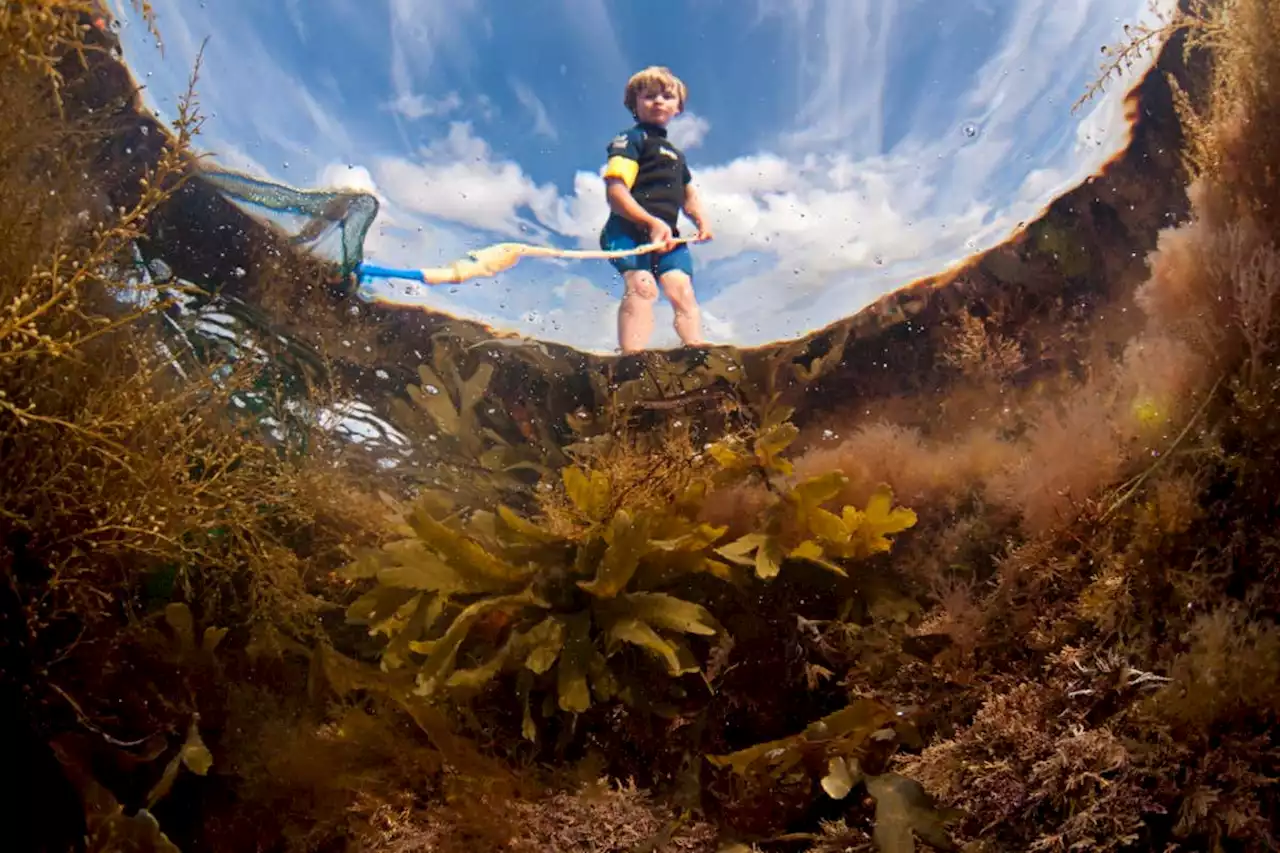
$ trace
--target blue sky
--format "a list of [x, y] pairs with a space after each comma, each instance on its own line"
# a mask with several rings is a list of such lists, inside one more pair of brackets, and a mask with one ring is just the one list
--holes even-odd
[[[512, 240], [592, 249], [607, 212], [600, 172], [609, 140], [632, 121], [620, 102], [628, 74], [650, 64], [667, 64], [689, 84], [690, 103], [672, 128], [706, 200], [717, 240], [695, 246], [696, 285], [709, 341], [749, 346], [795, 337], [853, 313], [886, 293], [992, 246], [1095, 170], [1129, 140], [1122, 102], [1136, 72], [1073, 116], [1069, 107], [1095, 75], [1102, 45], [1116, 41], [1125, 23], [1153, 20], [1148, 0], [366, 0], [153, 0], [165, 48], [159, 52], [125, 0], [116, 0], [127, 59], [151, 107], [170, 120], [202, 40], [208, 37], [199, 92], [206, 123], [200, 145], [227, 166], [299, 186], [360, 186], [378, 193], [384, 208], [366, 246], [367, 259], [387, 266], [439, 266], [495, 241]], [[614, 351], [620, 282], [606, 262], [527, 259], [500, 276], [456, 287], [420, 288], [411, 298], [429, 307], [598, 353]], [[659, 303], [653, 346], [675, 346], [670, 306]]]

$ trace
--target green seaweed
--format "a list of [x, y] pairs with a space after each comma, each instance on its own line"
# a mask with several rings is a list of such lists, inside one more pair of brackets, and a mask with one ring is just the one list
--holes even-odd
[[[670, 714], [669, 698], [686, 693], [675, 685], [682, 677], [703, 675], [693, 640], [721, 634], [717, 620], [703, 604], [683, 598], [675, 587], [692, 576], [707, 575], [727, 583], [745, 583], [732, 564], [754, 567], [758, 580], [775, 579], [785, 558], [810, 560], [844, 576], [846, 570], [830, 560], [863, 560], [891, 547], [891, 535], [915, 524], [913, 512], [893, 507], [887, 487], [877, 492], [864, 511], [846, 505], [839, 516], [823, 508], [845, 482], [837, 472], [789, 486], [761, 517], [762, 530], [721, 545], [728, 528], [699, 521], [698, 512], [709, 489], [792, 471], [783, 453], [796, 435], [785, 408], [775, 408], [754, 439], [713, 444], [706, 454], [658, 456], [656, 461], [620, 446], [587, 462], [563, 467], [542, 516], [528, 517], [502, 502], [493, 510], [466, 510], [453, 495], [431, 490], [398, 513], [396, 538], [362, 555], [343, 570], [350, 580], [373, 579], [377, 582], [347, 608], [348, 618], [387, 638], [381, 654], [383, 668], [413, 667], [420, 696], [473, 695], [503, 675], [512, 675], [524, 712], [523, 732], [534, 739], [534, 708], [580, 715], [597, 703], [616, 699], [632, 706]], [[665, 684], [643, 674], [650, 665], [669, 679]], [[642, 663], [624, 651], [640, 650]]]
[[[609, 481], [601, 472], [568, 467], [562, 473], [563, 489], [572, 509], [587, 521], [585, 527], [561, 530], [525, 518], [506, 506], [472, 513], [465, 522], [435, 495], [416, 504], [404, 520], [412, 535], [392, 541], [346, 567], [348, 578], [376, 578], [378, 583], [348, 608], [348, 617], [388, 636], [382, 666], [393, 669], [414, 662], [418, 695], [430, 698], [447, 689], [470, 692], [481, 688], [504, 672], [516, 672], [526, 717], [524, 731], [531, 738], [534, 728], [529, 697], [538, 691], [554, 696], [554, 706], [566, 713], [584, 713], [594, 702], [615, 698], [636, 704], [640, 681], [620, 670], [619, 652], [626, 646], [643, 650], [673, 679], [700, 671], [686, 637], [715, 635], [720, 629], [707, 609], [659, 589], [680, 576], [701, 572], [724, 574], [724, 565], [711, 556], [710, 547], [724, 531], [698, 522], [673, 505], [666, 510], [615, 508]], [[477, 626], [485, 621], [506, 631], [503, 642], [468, 642]]]

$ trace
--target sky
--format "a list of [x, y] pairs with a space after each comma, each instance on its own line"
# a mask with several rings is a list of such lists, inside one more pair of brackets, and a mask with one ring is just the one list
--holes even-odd
[[[705, 336], [710, 343], [751, 347], [799, 337], [854, 313], [887, 293], [998, 244], [1128, 145], [1123, 98], [1148, 65], [1140, 64], [1073, 115], [1071, 106], [1098, 74], [1102, 46], [1123, 38], [1123, 25], [1153, 21], [1168, 0], [1004, 0], [219, 0], [152, 0], [164, 44], [160, 51], [126, 0], [114, 0], [126, 59], [149, 107], [169, 122], [206, 38], [197, 92], [206, 121], [197, 146], [226, 167], [300, 187], [358, 187], [376, 193], [382, 209], [365, 245], [365, 260], [392, 268], [441, 266], [500, 240], [594, 250], [608, 210], [601, 176], [609, 140], [634, 122], [621, 103], [627, 77], [647, 65], [668, 65], [690, 88], [685, 111], [670, 127], [671, 139], [684, 150], [716, 237], [692, 247]], [[599, 353], [615, 352], [621, 280], [604, 260], [564, 261], [532, 258], [493, 278], [434, 288], [382, 282], [406, 301], [510, 331]], [[670, 303], [659, 300], [652, 347], [677, 347]]]

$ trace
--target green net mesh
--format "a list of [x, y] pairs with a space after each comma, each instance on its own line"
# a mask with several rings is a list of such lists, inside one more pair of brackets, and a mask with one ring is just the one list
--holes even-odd
[[[203, 170], [200, 176], [225, 197], [268, 219], [289, 234], [291, 242], [330, 258], [341, 265], [343, 276], [351, 274], [363, 260], [364, 242], [369, 230], [379, 211], [379, 202], [373, 194], [357, 190], [304, 190], [224, 170]], [[325, 249], [335, 233], [337, 246], [334, 252]]]

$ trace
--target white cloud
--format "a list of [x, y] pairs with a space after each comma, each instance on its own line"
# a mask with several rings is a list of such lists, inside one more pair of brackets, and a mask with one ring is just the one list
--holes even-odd
[[305, 44], [308, 40], [304, 14], [302, 12], [300, 0], [285, 0], [284, 4], [291, 24], [298, 36], [299, 40]]
[[525, 206], [539, 212], [553, 209], [557, 200], [554, 186], [536, 186], [514, 162], [494, 162], [488, 144], [473, 134], [470, 123], [453, 122], [447, 137], [423, 150], [421, 163], [399, 158], [381, 158], [375, 167], [376, 178], [390, 198], [410, 211], [493, 232], [513, 238], [528, 239], [537, 229], [533, 222], [518, 213]]
[[604, 0], [561, 0], [562, 25], [577, 35], [581, 51], [591, 60], [591, 65], [607, 78], [617, 80], [618, 101], [621, 101], [628, 65], [624, 46], [619, 39], [609, 11], [609, 3]]
[[608, 209], [603, 181], [599, 173], [578, 171], [574, 176], [573, 190], [570, 195], [556, 198], [553, 205], [540, 208], [540, 217], [543, 224], [559, 234], [576, 239], [580, 248], [598, 248], [599, 232], [608, 214]]
[[520, 103], [530, 114], [533, 124], [534, 133], [554, 140], [558, 138], [557, 132], [551, 121], [547, 110], [543, 102], [531, 88], [523, 82], [518, 80], [511, 80], [510, 84]]
[[670, 122], [668, 126], [668, 135], [674, 145], [681, 149], [688, 150], [698, 147], [704, 139], [710, 128], [710, 122], [706, 119], [691, 111], [686, 111]]
[[479, 115], [486, 121], [493, 121], [497, 116], [499, 111], [489, 96], [483, 93], [476, 98], [475, 108]]
[[376, 195], [381, 195], [371, 173], [366, 167], [350, 164], [330, 163], [321, 169], [317, 177], [317, 182], [320, 187], [338, 189], [363, 191]]
[[801, 148], [838, 144], [861, 156], [879, 153], [883, 131], [883, 101], [889, 63], [887, 57], [898, 10], [895, 0], [763, 0], [758, 4], [758, 19], [762, 22], [777, 17], [789, 33], [798, 56], [795, 93], [798, 109], [793, 130], [783, 135], [788, 144]]
[[405, 118], [412, 121], [427, 117], [447, 115], [459, 109], [463, 103], [457, 92], [451, 92], [440, 98], [430, 98], [424, 95], [403, 90], [394, 100], [388, 102], [387, 106]]
[[472, 23], [478, 8], [477, 0], [389, 0], [390, 8], [390, 76], [393, 96], [388, 103], [391, 108], [409, 120], [453, 112], [461, 103], [455, 91], [436, 97], [426, 96], [416, 90], [414, 79], [430, 79], [428, 72], [439, 59], [465, 67], [471, 60], [464, 35], [467, 26]]

